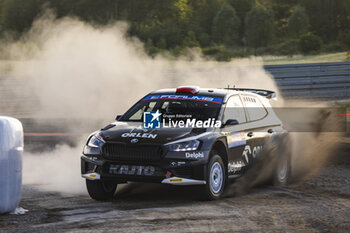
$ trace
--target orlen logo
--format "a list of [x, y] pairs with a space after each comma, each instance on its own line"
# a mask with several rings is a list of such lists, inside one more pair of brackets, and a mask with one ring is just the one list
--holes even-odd
[[156, 112], [144, 112], [143, 115], [143, 127], [146, 129], [157, 129], [161, 127], [161, 119], [160, 121], [161, 112], [160, 114], [158, 109]]

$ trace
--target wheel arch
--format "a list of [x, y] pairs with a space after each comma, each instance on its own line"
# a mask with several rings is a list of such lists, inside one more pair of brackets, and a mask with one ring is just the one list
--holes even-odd
[[[214, 142], [211, 148], [210, 152], [214, 151], [213, 150], [217, 151], [224, 161], [225, 165], [229, 164], [228, 163], [228, 155], [226, 139], [225, 141], [224, 138], [220, 138]], [[208, 162], [210, 158], [210, 156], [209, 155]]]

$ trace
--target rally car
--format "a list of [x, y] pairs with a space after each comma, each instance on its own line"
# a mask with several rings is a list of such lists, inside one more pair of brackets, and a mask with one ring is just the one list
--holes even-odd
[[[209, 200], [215, 200], [223, 196], [226, 186], [245, 174], [264, 156], [262, 152], [267, 145], [282, 142], [277, 138], [283, 138], [287, 133], [280, 120], [273, 111], [269, 102], [276, 95], [273, 91], [253, 89], [231, 88], [215, 89], [189, 86], [172, 89], [164, 89], [152, 92], [141, 99], [122, 115], [117, 116], [115, 122], [90, 135], [84, 147], [81, 159], [81, 169], [82, 177], [86, 179], [87, 190], [92, 199], [99, 200], [106, 200], [114, 197], [117, 184], [131, 182], [153, 182], [174, 185], [197, 185], [199, 197]], [[285, 185], [290, 180], [291, 166], [290, 157], [287, 151], [279, 150], [274, 154], [275, 159], [269, 158], [274, 163], [270, 178], [278, 185]]]

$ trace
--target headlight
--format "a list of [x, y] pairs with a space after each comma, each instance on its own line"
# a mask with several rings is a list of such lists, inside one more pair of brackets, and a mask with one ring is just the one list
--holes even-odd
[[88, 144], [89, 148], [90, 147], [98, 148], [102, 146], [105, 142], [102, 137], [103, 136], [98, 135], [100, 134], [95, 134], [97, 135], [92, 136], [89, 141]]
[[190, 140], [192, 141], [187, 141], [179, 143], [171, 144], [168, 145], [169, 152], [170, 151], [190, 151], [197, 150], [200, 144], [200, 141], [196, 140]]

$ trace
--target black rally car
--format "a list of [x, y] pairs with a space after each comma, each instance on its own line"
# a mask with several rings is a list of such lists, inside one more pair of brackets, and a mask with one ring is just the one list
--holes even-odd
[[[163, 89], [149, 93], [122, 115], [117, 117], [115, 122], [90, 135], [84, 148], [81, 160], [81, 169], [82, 177], [86, 179], [88, 193], [93, 199], [104, 200], [112, 198], [118, 184], [130, 181], [153, 182], [174, 185], [197, 185], [200, 190], [198, 194], [203, 198], [211, 200], [220, 198], [224, 194], [225, 187], [228, 183], [243, 175], [257, 162], [267, 144], [274, 143], [274, 138], [281, 137], [287, 133], [283, 128], [281, 122], [272, 110], [269, 100], [275, 97], [275, 92], [263, 90], [228, 88], [220, 89], [202, 88], [189, 86], [172, 89]], [[291, 170], [289, 154], [282, 151], [278, 156], [271, 175], [275, 183], [281, 185], [287, 183]]]

